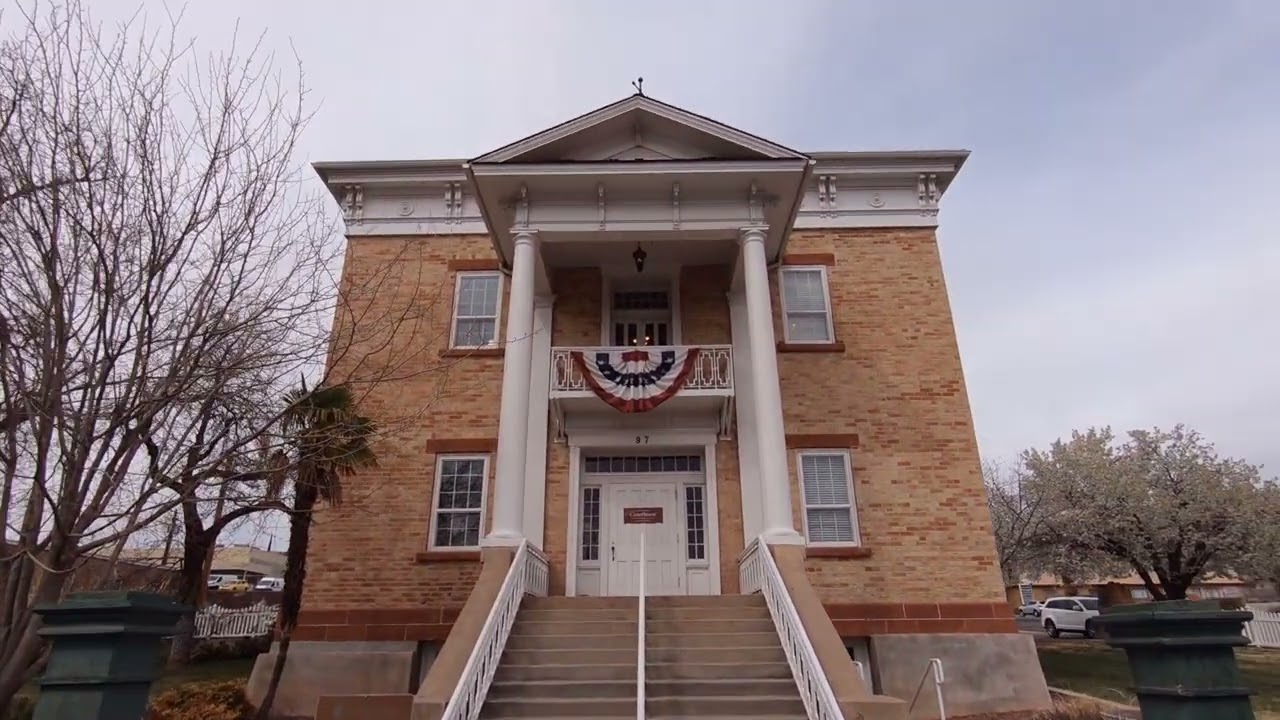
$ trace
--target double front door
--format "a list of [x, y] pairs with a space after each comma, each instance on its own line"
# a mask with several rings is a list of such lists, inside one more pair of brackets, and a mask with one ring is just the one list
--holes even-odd
[[607, 596], [633, 596], [639, 592], [641, 571], [641, 547], [644, 547], [645, 595], [670, 595], [685, 594], [683, 565], [681, 559], [683, 524], [678, 501], [679, 484], [675, 482], [645, 482], [641, 483], [609, 483], [602, 487], [602, 513], [604, 536], [601, 542], [603, 575]]

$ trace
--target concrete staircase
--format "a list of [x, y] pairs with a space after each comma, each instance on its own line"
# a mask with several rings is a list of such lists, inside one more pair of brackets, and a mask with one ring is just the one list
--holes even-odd
[[[752, 718], [760, 720], [799, 720], [807, 717], [765, 603], [759, 595], [647, 598], [646, 714], [651, 719], [700, 718]], [[636, 714], [637, 602], [636, 598], [526, 598], [523, 602], [480, 717], [492, 720], [515, 718], [634, 718]]]

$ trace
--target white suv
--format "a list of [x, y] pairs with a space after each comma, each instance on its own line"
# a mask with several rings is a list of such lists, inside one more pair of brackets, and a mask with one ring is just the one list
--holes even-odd
[[1086, 637], [1091, 638], [1095, 636], [1095, 625], [1091, 620], [1099, 615], [1098, 599], [1094, 597], [1059, 597], [1047, 599], [1041, 612], [1041, 622], [1049, 637], [1058, 638], [1063, 631], [1081, 633]]

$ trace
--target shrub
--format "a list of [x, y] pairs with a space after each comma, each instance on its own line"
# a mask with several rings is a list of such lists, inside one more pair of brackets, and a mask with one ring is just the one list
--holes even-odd
[[252, 659], [269, 650], [272, 640], [271, 634], [256, 637], [198, 641], [192, 651], [191, 660], [192, 664], [214, 660]]
[[145, 720], [251, 720], [254, 710], [245, 697], [243, 680], [237, 681], [223, 681], [186, 684], [159, 694], [152, 701]]

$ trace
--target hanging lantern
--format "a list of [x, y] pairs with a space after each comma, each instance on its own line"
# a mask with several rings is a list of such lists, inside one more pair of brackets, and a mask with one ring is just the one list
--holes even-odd
[[636, 249], [632, 255], [637, 272], [639, 273], [643, 271], [647, 254], [638, 243]]

